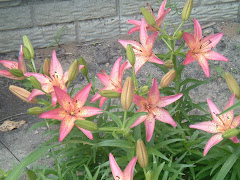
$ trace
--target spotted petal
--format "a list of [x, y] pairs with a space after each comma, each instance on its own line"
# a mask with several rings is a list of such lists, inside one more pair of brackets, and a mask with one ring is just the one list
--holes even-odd
[[146, 42], [148, 38], [148, 36], [146, 28], [146, 22], [144, 17], [141, 22], [140, 31], [140, 41], [144, 48], [145, 47], [146, 49]]
[[191, 125], [188, 127], [192, 128], [197, 129], [210, 133], [217, 133], [219, 132], [217, 128], [218, 126], [216, 122], [208, 121], [204, 121], [206, 122], [201, 122], [194, 125]]
[[188, 51], [185, 59], [183, 65], [186, 65], [193, 62], [197, 60], [196, 56], [190, 51]]
[[42, 84], [43, 83], [51, 83], [51, 81], [50, 77], [47, 76], [39, 73], [33, 73], [27, 72], [29, 73], [25, 73], [24, 76], [28, 77], [33, 76]]
[[146, 130], [146, 139], [148, 143], [150, 140], [151, 140], [155, 126], [155, 119], [153, 114], [151, 113], [149, 113], [145, 121], [144, 122]]
[[178, 126], [177, 125], [175, 121], [173, 119], [169, 113], [169, 112], [162, 108], [158, 108], [156, 107], [152, 109], [153, 114], [154, 112], [155, 118], [156, 119], [162, 122], [167, 123], [173, 126], [174, 127]]
[[109, 160], [111, 168], [112, 173], [115, 180], [122, 179], [123, 179], [123, 173], [116, 162], [112, 154], [110, 152], [109, 156]]
[[194, 23], [194, 37], [196, 40], [197, 41], [201, 40], [202, 38], [202, 31], [201, 27], [199, 23], [196, 19], [193, 19]]
[[50, 111], [44, 112], [39, 115], [40, 118], [51, 119], [63, 120], [67, 114], [66, 113], [64, 110], [65, 109], [59, 108], [51, 110]]
[[213, 117], [213, 121], [220, 125], [223, 125], [221, 120], [216, 116], [222, 112], [217, 108], [217, 107], [211, 100], [207, 98], [207, 102], [212, 116]]
[[31, 101], [33, 97], [34, 98], [36, 96], [40, 95], [44, 95], [45, 93], [44, 94], [41, 90], [33, 89], [33, 90], [29, 96], [28, 99], [28, 101]]
[[228, 62], [229, 60], [227, 58], [220, 54], [214, 51], [209, 51], [203, 54], [204, 55], [206, 59], [213, 60], [223, 61]]
[[0, 60], [0, 64], [1, 64], [7, 68], [8, 69], [18, 69], [18, 62], [7, 60]]
[[88, 106], [84, 106], [80, 108], [78, 114], [77, 112], [77, 116], [84, 117], [90, 117], [98, 114], [102, 114], [104, 112], [100, 112], [103, 110], [95, 107]]
[[138, 95], [134, 95], [133, 100], [136, 105], [140, 107], [140, 109], [145, 109], [145, 105], [147, 102], [147, 100], [143, 97]]
[[240, 115], [236, 117], [235, 117], [232, 122], [232, 127], [235, 128], [239, 126], [240, 122]]
[[59, 137], [59, 142], [61, 142], [68, 134], [72, 129], [74, 125], [75, 119], [76, 118], [69, 115], [66, 115], [64, 121], [63, 119], [60, 126]]
[[[141, 116], [138, 118], [136, 120], [131, 126], [130, 128], [132, 128], [140, 124], [146, 120], [148, 115], [145, 115]], [[139, 112], [140, 112], [140, 111], [139, 110]]]
[[223, 140], [222, 135], [223, 134], [219, 133], [215, 135], [210, 138], [206, 145], [204, 149], [204, 151], [203, 155], [206, 156], [206, 155], [212, 146], [216, 145], [217, 144]]
[[74, 105], [73, 101], [69, 95], [67, 93], [57, 86], [54, 86], [54, 90], [56, 94], [57, 98], [58, 101], [62, 108], [68, 112], [72, 112], [70, 111], [74, 110]]
[[196, 54], [197, 59], [199, 64], [201, 67], [203, 71], [207, 78], [208, 77], [209, 79], [210, 76], [209, 67], [207, 59], [201, 54]]
[[91, 131], [86, 130], [77, 126], [89, 139], [93, 140], [93, 136], [91, 132]]
[[74, 104], [75, 104], [75, 108], [77, 109], [82, 107], [85, 103], [88, 97], [89, 93], [91, 89], [92, 83], [90, 83], [86, 86], [76, 94], [73, 100]]
[[115, 63], [114, 63], [111, 73], [111, 77], [112, 81], [117, 83], [118, 81], [119, 83], [119, 74], [121, 63], [122, 57], [119, 57]]
[[157, 105], [159, 107], [164, 107], [170, 104], [171, 104], [181, 98], [183, 94], [181, 93], [178, 94], [169, 96], [164, 96], [159, 98], [159, 101]]
[[61, 80], [63, 76], [63, 70], [61, 65], [57, 58], [55, 50], [52, 52], [52, 59], [50, 65], [50, 69], [49, 74], [50, 72], [50, 77], [55, 78]]
[[24, 77], [18, 78], [20, 77], [16, 77], [9, 72], [10, 71], [4, 70], [0, 70], [0, 76], [6, 77], [6, 78], [19, 80], [24, 79]]
[[159, 93], [158, 84], [156, 78], [153, 78], [153, 83], [151, 84], [153, 84], [148, 94], [148, 96], [147, 101], [150, 103], [148, 104], [154, 105], [159, 101], [160, 91]]
[[134, 157], [128, 164], [123, 173], [124, 179], [129, 180], [133, 180], [134, 168], [137, 161], [137, 157]]

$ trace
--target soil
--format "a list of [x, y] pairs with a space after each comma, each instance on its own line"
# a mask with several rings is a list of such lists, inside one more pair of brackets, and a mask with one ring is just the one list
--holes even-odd
[[[8, 170], [12, 167], [12, 162], [20, 160], [46, 139], [41, 134], [47, 131], [47, 128], [39, 128], [31, 132], [26, 131], [34, 124], [43, 120], [33, 116], [24, 114], [29, 107], [34, 107], [34, 105], [28, 104], [20, 100], [8, 91], [8, 87], [12, 84], [19, 84], [7, 78], [0, 77], [0, 124], [7, 120], [15, 120], [17, 121], [24, 120], [28, 122], [18, 129], [6, 132], [0, 132], [0, 168]], [[220, 53], [229, 59], [229, 62], [213, 61], [209, 61], [210, 67], [210, 76], [217, 76], [209, 84], [200, 86], [192, 91], [191, 92], [194, 102], [203, 101], [209, 98], [221, 109], [225, 106], [231, 94], [223, 77], [219, 75], [219, 74], [214, 67], [217, 66], [221, 67], [226, 72], [230, 72], [240, 84], [240, 47], [236, 47], [240, 44], [240, 33], [236, 30], [240, 28], [240, 24], [232, 22], [223, 23], [214, 23], [202, 25], [204, 36], [221, 32], [225, 34], [214, 50]], [[124, 50], [117, 40], [120, 39], [127, 39], [138, 40], [137, 34], [133, 35], [135, 36], [123, 35], [110, 39], [102, 40], [98, 42], [92, 42], [79, 45], [74, 43], [60, 46], [60, 48], [51, 48], [35, 49], [35, 60], [38, 70], [41, 66], [45, 58], [51, 58], [52, 49], [56, 49], [57, 56], [65, 71], [68, 69], [73, 61], [83, 56], [87, 63], [89, 70], [89, 77], [95, 76], [96, 82], [96, 87], [101, 88], [102, 86], [101, 82], [98, 80], [97, 73], [103, 70], [108, 74], [109, 74], [114, 63], [121, 55], [125, 56]], [[148, 79], [151, 74], [159, 80], [164, 74], [152, 64], [148, 63], [147, 62], [138, 74], [139, 81], [144, 84]], [[183, 76], [187, 76], [201, 80], [207, 79], [197, 62], [193, 62], [185, 67]], [[11, 52], [13, 53], [0, 54], [0, 59], [16, 60], [18, 52]], [[166, 52], [167, 49], [160, 40], [154, 47], [154, 51], [160, 53]], [[88, 83], [81, 73], [80, 73], [75, 81], [78, 87], [86, 85]], [[183, 58], [179, 60], [183, 63]]]

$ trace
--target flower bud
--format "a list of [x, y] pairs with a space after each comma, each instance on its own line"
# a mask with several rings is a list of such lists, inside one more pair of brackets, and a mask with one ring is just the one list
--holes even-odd
[[142, 93], [148, 93], [149, 89], [149, 86], [143, 86], [140, 88], [141, 92]]
[[88, 68], [86, 62], [82, 56], [79, 60], [79, 64], [81, 65], [85, 65], [84, 66], [81, 70], [82, 73], [86, 78], [88, 73]]
[[29, 62], [31, 59], [31, 55], [27, 47], [25, 45], [23, 48], [23, 52], [25, 59], [27, 59]]
[[173, 61], [171, 60], [167, 60], [164, 65], [166, 68], [171, 69], [174, 67]]
[[42, 113], [43, 113], [43, 109], [39, 107], [35, 107], [28, 109], [28, 112], [27, 110], [28, 114], [34, 115], [38, 115]]
[[121, 94], [115, 91], [111, 90], [101, 90], [99, 94], [104, 97], [111, 98], [117, 98], [121, 96]]
[[77, 120], [76, 119], [75, 124], [81, 128], [82, 128], [89, 131], [94, 131], [98, 130], [98, 128], [96, 124], [94, 122], [86, 120]]
[[12, 85], [10, 85], [9, 90], [15, 95], [22, 100], [26, 102], [36, 104], [38, 100], [36, 99], [38, 98], [33, 97], [31, 101], [28, 101], [28, 98], [31, 93], [28, 91], [22, 88]]
[[189, 18], [191, 13], [193, 4], [193, 0], [187, 0], [187, 1], [183, 9], [182, 14], [182, 20], [185, 21]]
[[230, 73], [225, 73], [225, 76], [224, 76], [230, 91], [232, 94], [235, 93], [236, 98], [240, 99], [240, 88], [237, 81], [235, 79]]
[[148, 156], [147, 151], [145, 145], [141, 139], [140, 138], [137, 142], [136, 150], [137, 158], [139, 165], [143, 168], [147, 167], [148, 163]]
[[161, 78], [160, 87], [163, 88], [168, 87], [175, 78], [176, 76], [176, 71], [173, 69], [171, 70], [163, 76], [162, 80]]
[[68, 81], [71, 82], [76, 78], [79, 72], [79, 64], [78, 60], [75, 60], [71, 65], [69, 69], [68, 77]]
[[152, 14], [151, 15], [151, 11], [150, 13], [146, 8], [142, 7], [141, 10], [142, 13], [145, 19], [148, 23], [150, 25], [155, 25], [156, 23], [156, 22]]
[[129, 44], [128, 44], [126, 49], [127, 51], [127, 58], [131, 65], [134, 66], [136, 60], [135, 55], [135, 54], [131, 45]]
[[235, 129], [229, 129], [222, 134], [222, 137], [225, 138], [229, 138], [237, 136], [240, 132], [239, 130], [234, 128]]
[[35, 89], [41, 90], [42, 88], [41, 84], [34, 76], [30, 76], [29, 79]]
[[27, 71], [26, 64], [25, 63], [23, 49], [22, 45], [21, 44], [18, 58], [18, 69], [22, 70], [23, 73], [26, 73]]
[[121, 103], [122, 107], [126, 110], [128, 110], [131, 105], [133, 101], [134, 90], [133, 85], [133, 79], [132, 81], [131, 77], [127, 77], [127, 78], [124, 84], [121, 95]]
[[50, 59], [49, 58], [45, 58], [43, 65], [43, 74], [46, 74], [44, 75], [50, 76], [49, 72], [50, 70]]
[[183, 33], [183, 31], [179, 30], [176, 34], [176, 36], [175, 36], [177, 40], [178, 40], [182, 39]]
[[34, 50], [31, 43], [29, 39], [25, 34], [23, 37], [23, 43], [25, 47], [27, 47], [28, 50], [32, 59], [34, 56]]
[[146, 180], [153, 180], [153, 172], [152, 171], [148, 171], [146, 174]]
[[10, 73], [16, 77], [23, 77], [24, 75], [22, 71], [23, 70], [17, 69], [10, 69]]

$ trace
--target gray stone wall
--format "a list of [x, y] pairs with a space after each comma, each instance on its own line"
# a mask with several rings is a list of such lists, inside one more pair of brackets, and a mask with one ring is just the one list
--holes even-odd
[[[140, 7], [146, 6], [147, 1], [157, 14], [161, 0], [105, 0], [17, 0], [17, 3], [9, 2], [9, 6], [5, 1], [5, 5], [0, 3], [0, 53], [12, 51], [17, 51], [22, 41], [22, 36], [27, 35], [35, 48], [47, 47], [54, 39], [57, 33], [63, 26], [65, 27], [62, 33], [61, 43], [64, 44], [73, 42], [77, 43], [81, 43], [89, 41], [95, 41], [106, 38], [110, 38], [120, 34], [126, 34], [132, 26], [124, 22], [129, 19], [141, 19]], [[196, 18], [200, 23], [216, 21], [239, 21], [239, 10], [240, 4], [239, 0], [194, 0], [194, 7], [192, 13], [192, 17]], [[180, 13], [185, 3], [185, 0], [169, 0], [172, 4], [176, 3]], [[167, 18], [170, 22], [175, 22], [178, 17], [174, 8], [171, 13]]]

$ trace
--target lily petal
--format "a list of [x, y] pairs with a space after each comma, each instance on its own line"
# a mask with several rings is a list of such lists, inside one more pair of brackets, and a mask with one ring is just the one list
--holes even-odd
[[[234, 117], [234, 110], [232, 110], [228, 112], [221, 115], [223, 116], [220, 117], [224, 117], [221, 119], [223, 119], [224, 123], [228, 124], [230, 126]], [[233, 94], [228, 102], [224, 108], [224, 110], [225, 110], [230, 107], [234, 104], [235, 94]]]
[[50, 77], [47, 76], [39, 73], [33, 73], [27, 72], [29, 73], [25, 73], [24, 76], [28, 77], [33, 76], [42, 84], [43, 83], [51, 83], [51, 81]]
[[209, 79], [210, 76], [209, 67], [207, 59], [201, 54], [196, 54], [197, 59], [199, 64], [201, 67], [203, 71], [207, 78], [208, 77]]
[[223, 33], [219, 33], [211, 35], [210, 35], [204, 38], [203, 38], [201, 42], [204, 44], [205, 44], [207, 45], [203, 47], [202, 50], [203, 51], [208, 51], [210, 50], [217, 45], [217, 44], [221, 39], [223, 35]]
[[152, 55], [149, 59], [148, 61], [154, 63], [159, 64], [163, 64], [165, 63], [154, 54], [152, 54]]
[[175, 121], [173, 119], [169, 113], [169, 112], [162, 108], [156, 108], [158, 107], [152, 109], [153, 114], [154, 112], [155, 118], [156, 119], [162, 122], [167, 123], [173, 126], [174, 127], [178, 126], [177, 125]]
[[194, 23], [194, 37], [196, 40], [197, 41], [201, 40], [202, 38], [202, 31], [201, 27], [199, 23], [196, 19], [193, 19]]
[[133, 180], [134, 168], [136, 164], [137, 160], [137, 157], [134, 157], [128, 164], [123, 173], [124, 179], [129, 180], [127, 179], [132, 180]]
[[157, 26], [160, 27], [161, 27], [161, 25], [166, 17], [167, 15], [171, 10], [169, 7], [161, 16], [160, 18], [158, 17], [156, 21]]
[[11, 79], [20, 80], [24, 78], [25, 77], [18, 78], [20, 77], [16, 77], [9, 72], [10, 71], [4, 70], [0, 70], [0, 76], [1, 76]]
[[18, 62], [7, 60], [0, 60], [0, 64], [1, 64], [7, 68], [8, 69], [18, 69]]
[[217, 133], [219, 132], [217, 128], [218, 127], [217, 123], [210, 121], [204, 121], [206, 122], [201, 122], [194, 125], [191, 125], [188, 127], [192, 128], [197, 129], [210, 133]]
[[139, 25], [140, 26], [141, 25], [141, 21], [135, 20], [127, 20], [126, 22], [130, 24], [137, 25], [138, 26]]
[[152, 50], [154, 43], [159, 33], [157, 32], [156, 32], [152, 34], [147, 38], [146, 43], [146, 49], [151, 50]]
[[104, 103], [107, 99], [106, 97], [102, 97], [100, 100], [99, 107], [101, 108], [102, 107]]
[[183, 38], [191, 50], [193, 50], [195, 46], [196, 42], [192, 34], [185, 32], [183, 34]]
[[66, 114], [67, 113], [63, 110], [65, 109], [59, 108], [51, 110], [50, 111], [44, 112], [39, 115], [40, 118], [52, 119], [63, 120], [65, 118]]
[[52, 106], [55, 107], [57, 102], [57, 97], [55, 92], [53, 91], [51, 94], [52, 102]]
[[93, 140], [93, 136], [91, 132], [91, 131], [86, 130], [77, 126], [89, 139]]
[[148, 36], [146, 28], [146, 23], [145, 18], [142, 18], [140, 29], [140, 41], [144, 48], [145, 47], [146, 49], [146, 42], [148, 38]]
[[124, 48], [128, 48], [127, 47], [128, 44], [132, 45], [134, 51], [135, 48], [137, 51], [141, 51], [143, 48], [143, 46], [137, 42], [132, 40], [118, 40], [118, 41]]
[[159, 101], [157, 105], [159, 107], [164, 107], [170, 104], [171, 104], [181, 98], [183, 94], [181, 93], [178, 94], [169, 96], [164, 96], [159, 98]]
[[40, 95], [44, 95], [45, 93], [44, 94], [41, 90], [33, 89], [33, 90], [29, 96], [28, 99], [28, 101], [31, 101], [33, 97], [34, 98], [36, 96]]
[[237, 136], [235, 136], [231, 138], [228, 138], [233, 141], [235, 143], [239, 143], [239, 140]]
[[74, 125], [75, 119], [75, 117], [69, 116], [67, 115], [62, 121], [60, 126], [59, 137], [59, 142], [61, 142], [68, 134], [72, 129]]
[[167, 1], [168, 0], [164, 0], [161, 5], [158, 12], [157, 19], [158, 19], [163, 15], [164, 11]]
[[158, 84], [156, 78], [153, 78], [153, 83], [151, 84], [153, 84], [148, 94], [148, 96], [147, 100], [150, 104], [155, 105], [159, 100], [160, 93], [158, 88]]
[[232, 127], [235, 128], [238, 126], [239, 126], [240, 122], [240, 115], [236, 117], [235, 117], [232, 122]]
[[206, 59], [213, 60], [223, 61], [228, 62], [229, 60], [227, 58], [220, 54], [214, 51], [209, 51], [203, 54], [204, 55]]
[[87, 106], [83, 106], [85, 107], [82, 107], [78, 110], [81, 111], [77, 113], [77, 116], [84, 117], [88, 117], [104, 113], [100, 111], [102, 111], [103, 110], [95, 107]]
[[213, 117], [213, 121], [220, 125], [223, 125], [222, 121], [216, 116], [222, 112], [217, 108], [217, 107], [211, 100], [207, 98], [207, 102], [212, 116]]
[[86, 86], [76, 94], [73, 100], [74, 104], [75, 104], [75, 108], [78, 109], [82, 107], [85, 103], [88, 97], [89, 93], [91, 89], [92, 83], [90, 83]]
[[100, 80], [104, 85], [105, 86], [111, 86], [112, 84], [112, 80], [111, 82], [110, 77], [105, 74], [97, 73], [98, 76]]
[[50, 77], [54, 78], [59, 79], [61, 80], [63, 76], [63, 70], [61, 65], [57, 58], [55, 50], [52, 52], [52, 59], [50, 65], [50, 69], [49, 74], [50, 72]]
[[223, 140], [222, 135], [223, 134], [219, 133], [215, 135], [210, 138], [206, 145], [204, 149], [204, 151], [203, 155], [206, 156], [206, 155], [212, 146], [216, 145], [217, 144]]
[[119, 57], [115, 63], [114, 63], [111, 73], [111, 77], [112, 81], [117, 82], [119, 81], [119, 72], [121, 64], [122, 57]]
[[27, 71], [25, 62], [24, 57], [22, 45], [21, 44], [18, 58], [18, 69], [22, 70], [23, 73], [26, 73]]
[[110, 152], [109, 156], [109, 160], [111, 168], [112, 173], [115, 180], [122, 179], [123, 177], [123, 173], [116, 162], [112, 154]]
[[145, 121], [144, 122], [146, 130], [146, 139], [148, 143], [151, 139], [153, 134], [153, 133], [155, 125], [155, 119], [152, 113], [149, 113]]
[[190, 51], [188, 51], [185, 59], [183, 65], [186, 65], [193, 62], [197, 60], [196, 56]]
[[69, 112], [74, 109], [74, 105], [73, 101], [70, 96], [69, 96], [67, 92], [63, 91], [62, 89], [57, 86], [54, 86], [54, 90], [56, 94], [57, 98], [58, 101], [61, 107], [65, 110]]
[[140, 109], [145, 109], [145, 105], [147, 102], [147, 101], [144, 97], [137, 95], [134, 94], [133, 100], [136, 105], [140, 107]]
[[136, 121], [129, 127], [132, 128], [140, 124], [146, 120], [148, 115], [143, 115], [145, 116], [140, 116], [138, 119], [137, 117]]
[[139, 73], [138, 72], [146, 62], [147, 62], [148, 58], [144, 56], [136, 55], [135, 58], [136, 56], [136, 61], [134, 65], [135, 69], [135, 74]]

